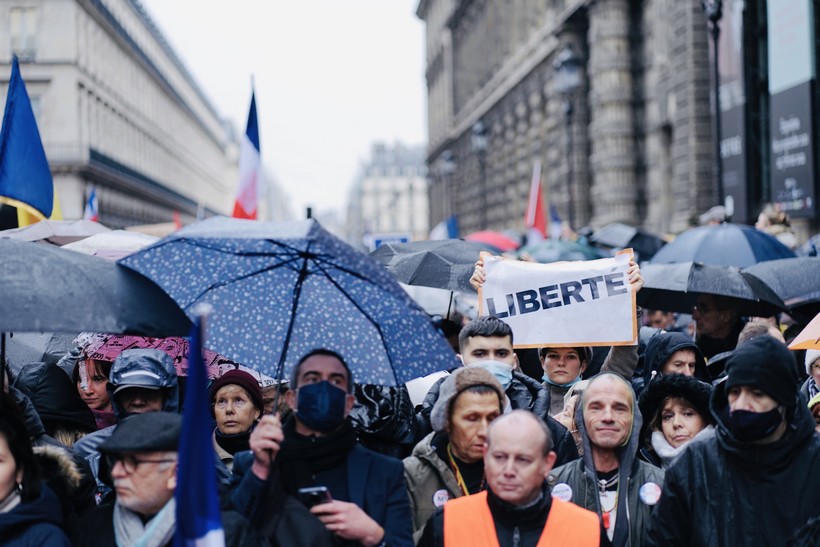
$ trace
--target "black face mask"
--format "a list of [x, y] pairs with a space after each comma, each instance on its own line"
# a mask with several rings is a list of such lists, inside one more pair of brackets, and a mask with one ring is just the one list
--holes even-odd
[[742, 442], [753, 442], [761, 440], [770, 435], [776, 430], [783, 420], [783, 415], [779, 406], [769, 411], [760, 413], [743, 410], [729, 411], [729, 421], [728, 426], [734, 436]]

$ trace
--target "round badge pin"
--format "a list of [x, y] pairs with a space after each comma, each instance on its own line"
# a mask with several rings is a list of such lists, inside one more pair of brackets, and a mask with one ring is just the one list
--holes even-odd
[[651, 482], [647, 482], [639, 489], [639, 497], [646, 505], [653, 505], [657, 504], [661, 496], [661, 488], [658, 484]]
[[441, 489], [434, 492], [432, 500], [435, 507], [440, 507], [444, 505], [449, 499], [449, 492], [445, 489]]
[[569, 502], [572, 498], [573, 492], [571, 487], [566, 483], [557, 483], [552, 489], [552, 497], [556, 498], [562, 501]]

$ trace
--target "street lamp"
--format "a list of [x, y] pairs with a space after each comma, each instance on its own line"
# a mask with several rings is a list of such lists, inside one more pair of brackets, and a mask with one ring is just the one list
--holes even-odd
[[480, 190], [481, 192], [480, 224], [479, 229], [487, 229], [487, 189], [485, 173], [486, 154], [488, 147], [488, 139], [487, 130], [481, 120], [475, 122], [471, 128], [471, 145], [473, 150], [477, 153], [479, 164]]
[[724, 194], [722, 170], [721, 145], [722, 129], [720, 97], [719, 50], [720, 27], [719, 23], [722, 16], [722, 0], [701, 0], [702, 7], [710, 26], [713, 45], [713, 77], [715, 113], [715, 152], [715, 194], [718, 199], [718, 205], [724, 205]]
[[582, 71], [581, 59], [571, 46], [567, 43], [557, 55], [553, 63], [555, 88], [563, 98], [563, 108], [565, 116], [565, 126], [567, 146], [567, 163], [568, 219], [570, 230], [574, 229], [575, 222], [574, 189], [574, 149], [572, 123], [574, 95], [581, 86]]

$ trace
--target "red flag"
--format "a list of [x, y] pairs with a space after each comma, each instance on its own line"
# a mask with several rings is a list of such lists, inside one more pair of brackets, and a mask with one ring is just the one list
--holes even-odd
[[547, 233], [547, 225], [543, 199], [543, 192], [540, 175], [541, 173], [541, 165], [540, 160], [536, 160], [534, 165], [528, 204], [525, 216], [525, 225], [527, 229], [527, 244], [544, 240]]

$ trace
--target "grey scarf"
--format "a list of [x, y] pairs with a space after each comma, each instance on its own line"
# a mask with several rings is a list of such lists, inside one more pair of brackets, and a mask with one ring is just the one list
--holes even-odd
[[160, 511], [151, 520], [144, 524], [138, 514], [122, 507], [119, 503], [115, 504], [113, 519], [117, 547], [161, 547], [172, 541], [176, 529], [175, 514], [175, 499], [172, 497]]

